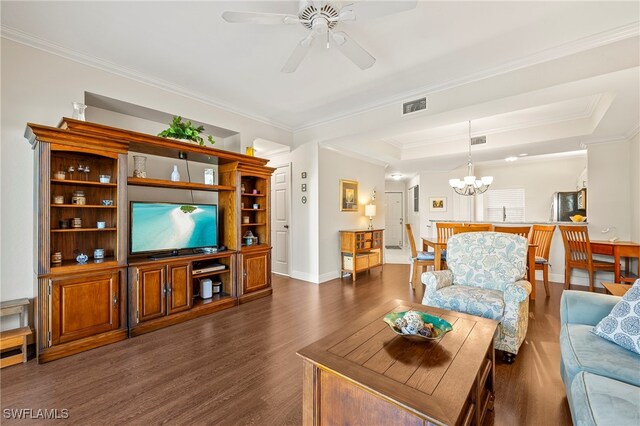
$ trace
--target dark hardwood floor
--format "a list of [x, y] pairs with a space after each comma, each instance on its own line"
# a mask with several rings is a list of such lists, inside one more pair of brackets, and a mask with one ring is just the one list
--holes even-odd
[[[381, 302], [396, 298], [421, 301], [422, 289], [414, 296], [408, 284], [409, 265], [385, 265], [384, 274], [376, 270], [359, 278], [353, 286], [347, 278], [316, 285], [274, 275], [273, 296], [141, 336], [42, 365], [33, 361], [1, 370], [1, 409], [69, 409], [69, 419], [46, 423], [109, 424], [248, 424], [263, 425], [300, 424], [302, 417], [302, 363], [295, 351], [339, 328], [342, 323], [357, 317]], [[571, 425], [570, 415], [559, 371], [559, 303], [562, 285], [551, 284], [552, 297], [546, 299], [542, 284], [538, 282], [536, 302], [532, 302], [528, 335], [514, 364], [507, 365], [498, 360], [496, 372], [497, 385], [494, 412], [489, 415], [487, 424], [506, 425]], [[13, 422], [2, 418], [2, 424], [38, 422], [19, 421]]]

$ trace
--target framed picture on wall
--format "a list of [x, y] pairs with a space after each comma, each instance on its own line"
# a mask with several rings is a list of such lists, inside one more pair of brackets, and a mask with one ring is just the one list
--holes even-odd
[[358, 212], [358, 181], [344, 180], [340, 179], [340, 210], [348, 212]]
[[447, 209], [447, 201], [446, 197], [430, 197], [429, 200], [429, 211], [432, 212], [445, 212]]

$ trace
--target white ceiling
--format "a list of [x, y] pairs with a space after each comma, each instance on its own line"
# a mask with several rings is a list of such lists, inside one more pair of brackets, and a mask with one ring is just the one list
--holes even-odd
[[[357, 132], [337, 134], [327, 144], [343, 150], [365, 153], [368, 158], [390, 165], [388, 170], [414, 171], [429, 166], [448, 167], [459, 164], [466, 152], [466, 120], [474, 120], [474, 135], [486, 134], [490, 142], [483, 149], [487, 160], [532, 149], [541, 153], [576, 150], [580, 142], [618, 137], [638, 129], [639, 103], [638, 42], [619, 46], [622, 40], [638, 39], [640, 2], [589, 1], [585, 2], [441, 2], [421, 1], [414, 10], [374, 19], [338, 24], [378, 60], [369, 70], [361, 71], [337, 51], [316, 43], [295, 74], [284, 74], [279, 71], [296, 44], [308, 33], [299, 25], [270, 26], [230, 24], [221, 19], [221, 12], [231, 10], [298, 14], [296, 1], [160, 2], [2, 2], [2, 35], [41, 46], [116, 70], [125, 71], [209, 100], [216, 104], [260, 118], [303, 135], [309, 128], [322, 128], [357, 113], [376, 110], [419, 94], [438, 100], [423, 119], [414, 119], [410, 125], [396, 117], [382, 131], [371, 124], [363, 124]], [[600, 65], [592, 57], [593, 73], [561, 62], [560, 58], [592, 50], [610, 45], [624, 53]], [[514, 73], [548, 61], [551, 65], [523, 81], [519, 90], [501, 90], [512, 85]]]

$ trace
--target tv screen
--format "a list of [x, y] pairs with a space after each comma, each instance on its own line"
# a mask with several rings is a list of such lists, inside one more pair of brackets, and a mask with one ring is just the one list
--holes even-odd
[[182, 249], [188, 249], [217, 246], [217, 206], [204, 204], [131, 202], [131, 210], [130, 245], [132, 254], [148, 252]]

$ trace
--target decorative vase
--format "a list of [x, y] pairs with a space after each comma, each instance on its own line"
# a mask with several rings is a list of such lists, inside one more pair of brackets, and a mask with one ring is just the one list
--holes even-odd
[[134, 161], [134, 171], [133, 173], [135, 178], [146, 178], [146, 161], [147, 157], [138, 155], [134, 155], [133, 157]]
[[173, 171], [171, 174], [171, 181], [177, 182], [180, 181], [180, 174], [178, 170], [178, 166], [176, 165], [173, 166]]
[[72, 102], [73, 108], [73, 113], [72, 118], [78, 120], [85, 121], [85, 109], [88, 106], [79, 102]]

